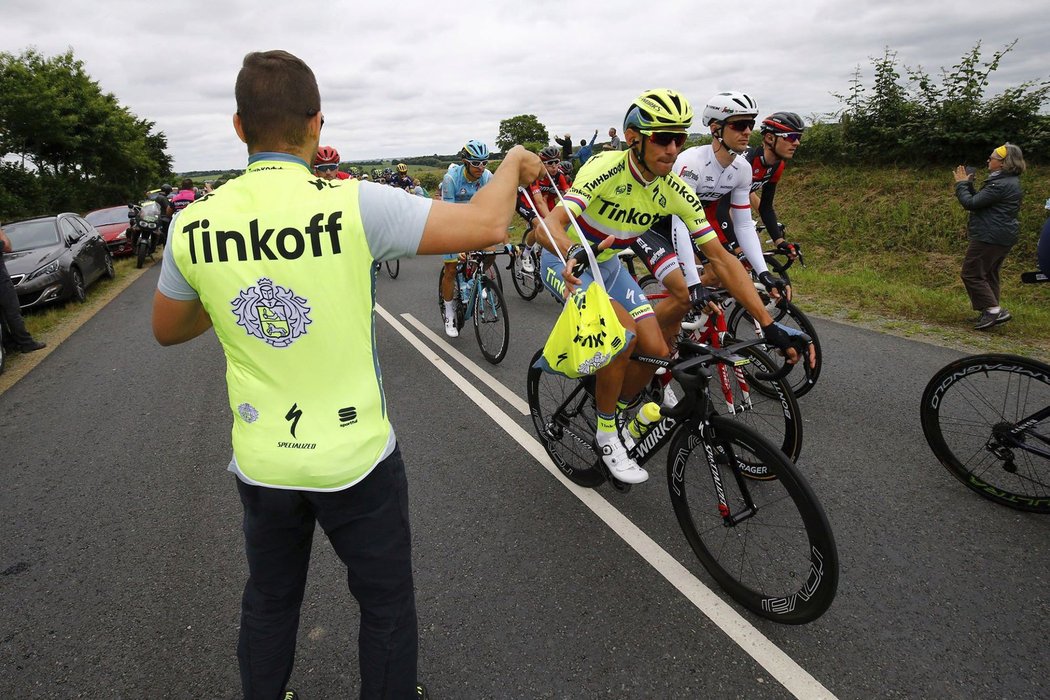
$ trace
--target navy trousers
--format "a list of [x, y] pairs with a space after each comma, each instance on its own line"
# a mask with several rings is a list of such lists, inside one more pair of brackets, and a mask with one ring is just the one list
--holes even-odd
[[290, 678], [315, 526], [318, 522], [348, 571], [348, 587], [360, 606], [359, 655], [362, 698], [415, 699], [418, 635], [411, 558], [411, 547], [406, 476], [399, 448], [378, 466], [362, 481], [346, 490], [326, 493], [285, 490], [254, 486], [236, 480], [244, 510], [243, 527], [250, 575], [243, 594], [238, 652], [244, 699], [267, 700], [280, 697]]

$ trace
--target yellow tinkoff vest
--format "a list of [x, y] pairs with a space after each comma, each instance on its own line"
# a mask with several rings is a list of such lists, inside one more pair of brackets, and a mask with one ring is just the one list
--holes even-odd
[[229, 403], [234, 416], [232, 443], [239, 472], [251, 482], [268, 486], [336, 491], [357, 482], [393, 449], [393, 441], [374, 341], [374, 296], [373, 259], [366, 242], [358, 208], [358, 182], [337, 184], [315, 177], [301, 164], [279, 161], [261, 161], [251, 164], [245, 174], [184, 209], [168, 237], [175, 262], [190, 285], [197, 291], [226, 354]]

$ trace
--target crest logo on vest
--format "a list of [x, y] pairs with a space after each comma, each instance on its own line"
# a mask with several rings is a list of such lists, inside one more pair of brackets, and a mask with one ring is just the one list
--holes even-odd
[[260, 278], [256, 285], [240, 291], [238, 297], [231, 301], [232, 311], [237, 318], [237, 324], [243, 327], [249, 335], [256, 337], [277, 348], [286, 347], [307, 332], [306, 327], [312, 322], [308, 315], [311, 309], [306, 305], [307, 299], [298, 296], [289, 288], [274, 284], [269, 278]]

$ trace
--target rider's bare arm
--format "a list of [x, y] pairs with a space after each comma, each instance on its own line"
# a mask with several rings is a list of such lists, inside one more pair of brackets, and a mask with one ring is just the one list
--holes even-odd
[[739, 303], [763, 326], [769, 325], [773, 320], [758, 294], [750, 277], [739, 260], [725, 249], [715, 238], [701, 245], [702, 250], [722, 284]]

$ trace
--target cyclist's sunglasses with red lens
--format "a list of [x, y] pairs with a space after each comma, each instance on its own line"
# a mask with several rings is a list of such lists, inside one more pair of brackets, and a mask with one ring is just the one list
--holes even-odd
[[687, 134], [675, 132], [654, 132], [649, 135], [649, 140], [658, 146], [665, 147], [669, 146], [672, 142], [679, 148], [684, 145], [687, 138]]
[[315, 170], [324, 172], [328, 172], [336, 170], [339, 166], [336, 164], [323, 164], [315, 166]]
[[792, 143], [797, 143], [801, 142], [802, 138], [802, 133], [796, 132], [791, 132], [785, 133], [776, 134], [779, 138], [783, 138], [788, 141]]
[[744, 120], [730, 121], [726, 122], [726, 127], [737, 132], [741, 132], [754, 129], [756, 121], [752, 119], [753, 120]]

